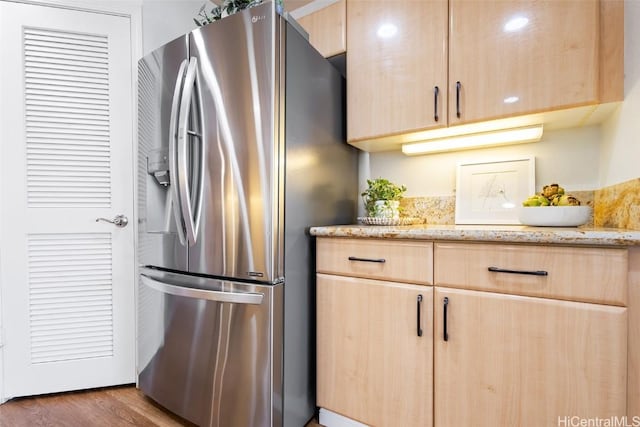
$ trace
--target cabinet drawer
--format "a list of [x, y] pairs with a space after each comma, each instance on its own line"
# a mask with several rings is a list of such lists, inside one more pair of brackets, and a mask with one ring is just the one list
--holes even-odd
[[[601, 248], [589, 248], [487, 244], [437, 243], [435, 247], [434, 281], [436, 285], [551, 298], [618, 305], [627, 305], [627, 275], [628, 255], [626, 249]], [[540, 272], [541, 275], [523, 274], [525, 272]], [[489, 267], [509, 271], [490, 271]]]
[[433, 242], [414, 241], [330, 238], [317, 238], [317, 272], [323, 273], [422, 284], [432, 284], [433, 274]]

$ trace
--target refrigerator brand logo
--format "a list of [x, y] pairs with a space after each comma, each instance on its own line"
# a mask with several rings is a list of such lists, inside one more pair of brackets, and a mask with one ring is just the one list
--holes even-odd
[[252, 23], [257, 23], [259, 21], [266, 19], [266, 15], [263, 15], [259, 16], [253, 16], [252, 19]]
[[251, 272], [251, 271], [247, 274], [251, 277], [262, 277], [265, 275], [261, 272]]

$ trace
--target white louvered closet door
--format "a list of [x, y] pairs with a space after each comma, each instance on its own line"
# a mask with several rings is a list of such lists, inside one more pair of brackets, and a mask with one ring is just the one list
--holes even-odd
[[[129, 18], [43, 6], [0, 1], [0, 275], [4, 370], [4, 398], [135, 382], [133, 167], [132, 75]], [[125, 214], [131, 223], [123, 228], [95, 220], [99, 217], [112, 218], [117, 214]]]

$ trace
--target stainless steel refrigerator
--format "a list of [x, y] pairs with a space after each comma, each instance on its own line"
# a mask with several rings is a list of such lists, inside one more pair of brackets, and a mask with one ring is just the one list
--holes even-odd
[[168, 409], [197, 425], [223, 427], [279, 426], [302, 427], [313, 415], [315, 408], [314, 248], [307, 229], [313, 225], [349, 223], [355, 219], [357, 192], [357, 159], [355, 151], [344, 143], [344, 79], [270, 3], [262, 4], [195, 30], [144, 57], [139, 63], [138, 248], [140, 271], [137, 296], [138, 384], [144, 393]]

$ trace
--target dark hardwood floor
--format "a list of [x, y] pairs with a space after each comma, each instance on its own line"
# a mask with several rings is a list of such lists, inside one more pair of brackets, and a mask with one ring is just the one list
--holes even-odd
[[[171, 427], [178, 426], [193, 427], [193, 424], [170, 413], [145, 396], [133, 386], [115, 387], [14, 399], [0, 406], [0, 427], [114, 427], [118, 426]], [[322, 427], [312, 420], [306, 427]]]
[[142, 426], [148, 427], [157, 426], [167, 427], [194, 425], [166, 411], [145, 396], [133, 386], [121, 386], [83, 391], [54, 394], [14, 399], [0, 406], [0, 427], [47, 427], [51, 426], [80, 427]]

